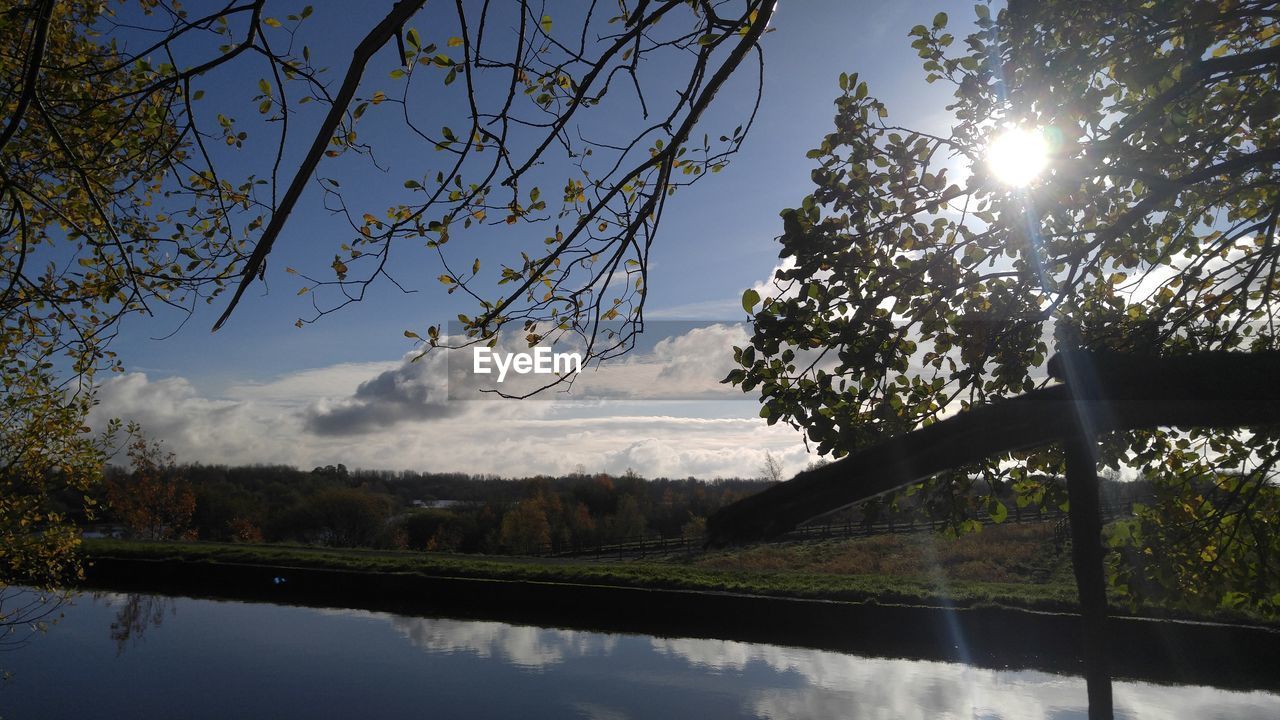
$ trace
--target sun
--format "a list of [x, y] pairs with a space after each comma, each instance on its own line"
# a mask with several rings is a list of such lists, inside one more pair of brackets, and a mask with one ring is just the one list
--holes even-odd
[[1030, 129], [1015, 127], [999, 133], [991, 142], [987, 150], [987, 164], [990, 171], [1001, 183], [1011, 186], [1020, 187], [1030, 184], [1048, 165], [1049, 146], [1042, 133]]

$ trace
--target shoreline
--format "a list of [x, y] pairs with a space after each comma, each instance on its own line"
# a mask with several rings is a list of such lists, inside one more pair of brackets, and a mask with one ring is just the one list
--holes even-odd
[[[408, 615], [490, 620], [592, 631], [717, 639], [802, 647], [868, 655], [954, 662], [999, 669], [1032, 669], [1082, 675], [1079, 617], [1073, 613], [991, 605], [964, 607], [794, 597], [710, 590], [659, 588], [550, 580], [460, 576], [443, 573], [368, 570], [175, 558], [118, 557], [93, 553], [80, 589], [160, 594], [317, 607], [352, 608]], [[1280, 690], [1280, 629], [1258, 625], [1120, 616], [1110, 618], [1112, 673], [1117, 678], [1169, 683], [1202, 684], [1244, 690]]]

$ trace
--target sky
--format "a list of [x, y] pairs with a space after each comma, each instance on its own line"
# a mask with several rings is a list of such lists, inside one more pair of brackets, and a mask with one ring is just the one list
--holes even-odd
[[[386, 283], [374, 286], [366, 299], [299, 329], [293, 323], [312, 312], [309, 298], [295, 294], [302, 284], [286, 267], [322, 276], [350, 229], [345, 221], [326, 212], [315, 184], [307, 191], [269, 259], [265, 285], [254, 285], [223, 330], [209, 332], [226, 299], [198, 308], [190, 318], [169, 314], [128, 319], [114, 346], [128, 371], [101, 384], [93, 425], [113, 416], [138, 422], [182, 462], [225, 464], [280, 463], [305, 468], [342, 462], [352, 468], [482, 473], [515, 476], [586, 471], [700, 478], [760, 476], [767, 451], [791, 474], [813, 461], [798, 430], [762, 421], [756, 399], [715, 383], [733, 367], [732, 346], [747, 342], [740, 299], [746, 287], [764, 288], [778, 265], [779, 211], [798, 205], [811, 188], [809, 151], [830, 131], [840, 72], [857, 72], [902, 124], [946, 131], [947, 89], [927, 84], [906, 31], [945, 10], [957, 37], [963, 37], [974, 14], [972, 2], [783, 1], [763, 43], [766, 62], [762, 107], [744, 147], [727, 168], [672, 197], [651, 255], [645, 318], [698, 323], [655, 323], [636, 354], [600, 368], [586, 367], [571, 393], [551, 393], [528, 400], [460, 400], [442, 353], [415, 361], [417, 345], [403, 334], [477, 310], [458, 295], [449, 296], [435, 279], [443, 270], [426, 252], [397, 257], [396, 278], [413, 293], [405, 294]], [[423, 159], [400, 147], [396, 137], [373, 122], [370, 131], [380, 166], [320, 166], [319, 174], [335, 176], [366, 199], [387, 197]], [[308, 31], [321, 64], [341, 69], [357, 39], [390, 2], [369, 2], [337, 14], [332, 4], [318, 3]], [[487, 268], [518, 261], [520, 249], [541, 241], [517, 229], [483, 229], [450, 244], [484, 259]], [[723, 91], [702, 127], [716, 135], [741, 122], [751, 99], [745, 78]], [[212, 102], [236, 103], [257, 92], [252, 81], [209, 88]], [[389, 85], [385, 53], [369, 67], [361, 94]], [[246, 165], [269, 151], [252, 137], [243, 151]], [[292, 137], [285, 159], [300, 155], [309, 139], [303, 131]], [[623, 129], [637, 120], [624, 107], [605, 118]], [[424, 15], [409, 24], [427, 28], [434, 19]]]

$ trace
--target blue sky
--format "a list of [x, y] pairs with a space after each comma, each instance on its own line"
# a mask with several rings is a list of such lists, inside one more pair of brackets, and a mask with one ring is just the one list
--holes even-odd
[[[114, 346], [131, 374], [105, 383], [98, 418], [115, 415], [139, 420], [185, 462], [282, 462], [306, 467], [344, 461], [348, 466], [520, 474], [567, 471], [578, 466], [617, 473], [630, 466], [645, 475], [757, 475], [765, 451], [774, 452], [792, 472], [811, 460], [795, 430], [765, 427], [751, 401], [655, 401], [647, 398], [470, 403], [464, 408], [438, 414], [412, 404], [439, 402], [439, 364], [403, 362], [415, 346], [402, 333], [477, 310], [459, 295], [447, 296], [435, 279], [442, 271], [425, 252], [407, 251], [397, 259], [397, 278], [417, 293], [405, 295], [386, 283], [375, 286], [366, 300], [298, 330], [293, 321], [310, 313], [309, 299], [295, 295], [302, 282], [283, 271], [286, 266], [323, 276], [337, 246], [351, 234], [345, 222], [322, 211], [314, 185], [286, 227], [269, 261], [266, 287], [255, 285], [222, 331], [209, 332], [226, 299], [201, 308], [178, 331], [179, 317], [132, 318]], [[741, 321], [742, 290], [764, 283], [777, 265], [778, 211], [798, 203], [810, 190], [808, 151], [830, 130], [839, 73], [857, 72], [903, 125], [946, 130], [947, 88], [927, 85], [906, 34], [909, 28], [946, 10], [955, 34], [962, 38], [973, 14], [973, 3], [784, 1], [764, 42], [766, 61], [764, 97], [756, 127], [727, 170], [678, 193], [669, 204], [651, 258], [646, 317]], [[660, 379], [698, 367], [721, 378], [729, 366], [733, 332], [673, 340], [662, 359], [649, 352], [606, 372], [657, 372]], [[363, 165], [319, 168], [370, 198], [398, 187], [419, 161], [373, 124], [370, 131], [387, 174]], [[320, 63], [341, 69], [357, 36], [374, 21], [318, 3], [309, 33]], [[469, 265], [472, 253], [492, 269], [542, 239], [516, 226], [460, 236], [448, 248]], [[714, 136], [740, 122], [748, 99], [744, 82], [724, 91], [703, 127]], [[315, 417], [366, 408], [385, 421], [346, 432], [316, 432]], [[251, 78], [242, 84], [213, 87], [206, 102], [241, 103], [255, 92]], [[362, 95], [388, 85], [389, 59], [367, 72]], [[300, 155], [308, 139], [303, 131], [293, 137], [290, 155]], [[609, 120], [624, 128], [636, 120], [620, 109]], [[261, 158], [262, 147], [249, 143], [246, 158]], [[433, 18], [419, 17], [409, 25], [426, 28]]]

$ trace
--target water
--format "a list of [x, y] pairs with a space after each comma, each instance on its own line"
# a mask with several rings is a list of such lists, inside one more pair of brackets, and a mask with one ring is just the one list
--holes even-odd
[[[1001, 718], [1061, 720], [1086, 717], [1083, 679], [1035, 671], [1001, 671], [949, 663], [864, 657], [834, 652], [727, 641], [599, 633], [488, 622], [143, 595], [102, 594], [77, 596], [60, 621], [25, 644], [0, 653], [0, 666], [11, 675], [0, 683], [0, 716], [8, 720], [74, 718], [283, 718], [393, 717], [648, 718]], [[1117, 718], [1280, 718], [1280, 694], [1119, 681], [1115, 687]]]

